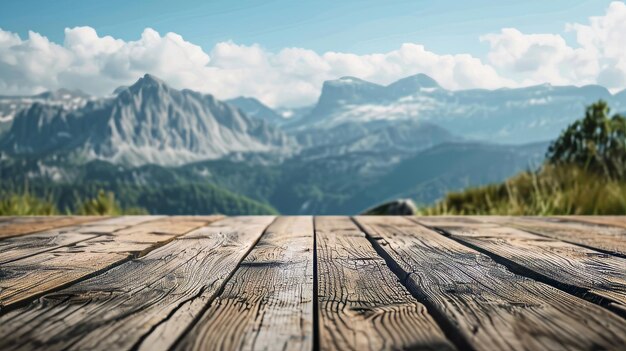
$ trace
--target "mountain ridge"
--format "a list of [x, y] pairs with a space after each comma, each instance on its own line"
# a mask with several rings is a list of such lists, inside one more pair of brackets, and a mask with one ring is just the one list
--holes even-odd
[[[165, 165], [173, 165], [203, 159], [213, 159], [240, 152], [270, 152], [287, 153], [295, 149], [295, 144], [282, 132], [263, 121], [249, 118], [236, 109], [208, 94], [203, 94], [188, 90], [175, 90], [154, 76], [147, 74], [134, 84], [118, 93], [115, 97], [92, 102], [74, 112], [39, 104], [18, 114], [1, 146], [9, 153], [26, 153], [43, 154], [57, 152], [74, 152], [89, 159], [103, 159], [123, 163], [135, 164], [153, 163]], [[54, 128], [29, 128], [29, 126], [45, 124], [47, 120]], [[49, 142], [40, 143], [41, 139]]]

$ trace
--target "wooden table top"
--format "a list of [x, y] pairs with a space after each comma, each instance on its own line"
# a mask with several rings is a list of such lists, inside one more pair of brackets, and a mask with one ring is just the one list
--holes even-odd
[[626, 350], [626, 217], [613, 216], [531, 217], [413, 217], [365, 216], [353, 217], [191, 216], [61, 217], [0, 217], [0, 350], [367, 350], [396, 349], [449, 350]]

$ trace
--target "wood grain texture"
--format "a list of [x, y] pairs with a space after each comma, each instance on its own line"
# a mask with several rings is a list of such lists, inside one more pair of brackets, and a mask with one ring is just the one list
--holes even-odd
[[[146, 223], [141, 223], [134, 227], [143, 229], [130, 231], [126, 228], [104, 235], [78, 242], [70, 246], [64, 246], [0, 265], [0, 310], [14, 304], [28, 300], [52, 290], [59, 288], [107, 269], [114, 265], [136, 256], [140, 256], [155, 247], [170, 241], [176, 236], [202, 226], [211, 220], [209, 216], [206, 221], [178, 221], [175, 228], [165, 231], [161, 229], [157, 232], [153, 231], [155, 227], [166, 226], [170, 224], [171, 220], [167, 218]], [[112, 228], [124, 219], [119, 218], [105, 224]]]
[[478, 350], [594, 350], [601, 349], [620, 350], [626, 345], [626, 325], [625, 320], [601, 307], [563, 292], [548, 285], [512, 273], [486, 256], [407, 219], [399, 217], [357, 217], [358, 222], [375, 242], [380, 252], [394, 262], [393, 269], [404, 275], [407, 287], [420, 297], [432, 311], [447, 321], [448, 328], [455, 330], [468, 346]]
[[500, 225], [493, 223], [489, 223], [481, 220], [475, 216], [472, 217], [468, 216], [405, 216], [405, 218], [416, 221], [424, 225], [433, 227], [438, 226], [459, 226], [470, 225], [474, 228], [498, 227]]
[[318, 264], [319, 344], [321, 350], [387, 350], [408, 349], [431, 350], [449, 350], [454, 349], [423, 305], [414, 299], [373, 248], [371, 244], [357, 226], [347, 217], [315, 217]]
[[527, 272], [527, 276], [536, 277], [571, 293], [603, 305], [626, 317], [626, 259], [610, 255], [558, 240], [537, 235], [516, 229], [505, 227], [484, 227], [467, 222], [467, 224], [445, 225], [436, 225], [437, 229], [442, 229], [453, 238], [506, 261], [507, 265]]
[[596, 224], [626, 228], [626, 216], [598, 216], [588, 215], [584, 216], [580, 215], [575, 216], [556, 216], [555, 218], [561, 219], [565, 221], [578, 221], [587, 223]]
[[[242, 262], [219, 296], [212, 302], [210, 307], [176, 347], [179, 350], [302, 350], [310, 351], [313, 346], [313, 245], [313, 218], [308, 217], [279, 217], [267, 230], [258, 243]], [[143, 343], [148, 349], [152, 349], [154, 345]]]
[[603, 225], [597, 225], [580, 222], [569, 221], [547, 217], [504, 217], [487, 216], [483, 217], [471, 217], [474, 219], [516, 228], [526, 231], [571, 243], [581, 245], [593, 249], [621, 256], [626, 258], [626, 228], [611, 227]]
[[40, 231], [69, 226], [100, 220], [108, 217], [92, 216], [25, 216], [23, 217], [12, 217], [4, 221], [0, 221], [0, 239], [7, 238]]
[[75, 226], [58, 228], [9, 238], [0, 241], [0, 265], [23, 258], [50, 251], [66, 246], [74, 245], [80, 242], [102, 235], [111, 234], [116, 231], [144, 222], [157, 220], [162, 217], [156, 216], [125, 216], [97, 221]]
[[182, 236], [140, 258], [131, 260], [115, 267], [100, 275], [80, 282], [60, 291], [46, 295], [27, 306], [10, 311], [0, 317], [0, 350], [30, 350], [35, 349], [58, 350], [119, 350], [143, 347], [141, 343], [150, 340], [149, 350], [168, 349], [200, 314], [217, 293], [245, 255], [251, 248], [267, 226], [273, 221], [273, 217], [234, 217], [219, 221]]

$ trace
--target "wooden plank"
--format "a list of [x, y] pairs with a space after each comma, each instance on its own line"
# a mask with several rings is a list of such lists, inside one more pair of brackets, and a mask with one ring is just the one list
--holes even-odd
[[474, 219], [516, 228], [544, 236], [584, 246], [589, 248], [616, 255], [626, 257], [626, 229], [601, 225], [596, 225], [579, 222], [573, 222], [547, 217], [500, 217], [487, 216], [483, 217], [471, 217]]
[[[308, 217], [280, 217], [269, 227], [259, 242], [242, 262], [233, 276], [227, 283], [223, 291], [197, 323], [177, 346], [177, 350], [206, 350], [211, 349], [238, 350], [303, 350], [310, 351], [313, 347], [313, 251], [313, 218]], [[142, 344], [143, 349], [152, 350], [160, 344], [160, 340], [156, 338]]]
[[471, 224], [473, 228], [482, 227], [498, 227], [498, 224], [483, 222], [478, 219], [467, 216], [405, 216], [411, 220], [415, 220], [424, 225], [433, 227], [438, 226], [458, 226], [469, 225]]
[[574, 216], [558, 216], [554, 217], [567, 221], [578, 221], [587, 223], [619, 227], [626, 228], [626, 216], [611, 216], [579, 215]]
[[450, 350], [454, 349], [423, 305], [414, 299], [373, 248], [371, 244], [355, 224], [347, 217], [315, 217], [315, 223], [318, 264], [319, 344], [321, 350], [377, 350], [388, 349]]
[[240, 217], [227, 218], [196, 230], [150, 252], [146, 255], [117, 266], [96, 277], [85, 280], [57, 292], [48, 294], [28, 305], [8, 312], [0, 317], [0, 349], [30, 350], [34, 349], [57, 350], [117, 350], [141, 348], [142, 340], [155, 340], [152, 335], [156, 335], [159, 342], [154, 349], [169, 349], [212, 300], [246, 254], [271, 222], [274, 217]]
[[0, 239], [6, 238], [57, 228], [76, 225], [80, 224], [100, 220], [108, 217], [94, 216], [27, 216], [23, 217], [13, 217], [9, 220], [0, 222]]
[[453, 238], [475, 248], [504, 260], [506, 265], [522, 271], [526, 275], [539, 279], [573, 294], [603, 305], [612, 310], [626, 317], [626, 259], [610, 255], [558, 240], [537, 235], [516, 229], [505, 227], [486, 227], [470, 223], [464, 224], [459, 223], [455, 225], [435, 226], [443, 230]]
[[407, 286], [416, 294], [452, 329], [471, 347], [478, 350], [570, 350], [621, 349], [626, 343], [626, 324], [622, 318], [601, 307], [568, 294], [550, 286], [512, 273], [489, 257], [404, 218], [398, 217], [358, 217], [357, 220], [367, 233], [374, 239], [378, 249], [394, 263], [393, 269], [404, 276]]
[[[140, 224], [133, 227], [131, 231], [125, 229], [76, 243], [70, 246], [61, 247], [32, 256], [6, 263], [0, 266], [0, 309], [28, 300], [52, 290], [59, 288], [98, 273], [133, 257], [139, 256], [157, 246], [168, 242], [178, 235], [205, 225], [208, 221], [177, 221], [177, 227], [170, 231], [153, 232], [155, 226], [168, 225], [172, 220], [166, 218], [155, 222]], [[137, 231], [133, 228], [144, 228], [144, 230]]]
[[93, 222], [76, 226], [65, 227], [8, 238], [0, 241], [0, 265], [23, 258], [75, 244], [105, 234], [110, 234], [114, 232], [143, 222], [155, 220], [163, 217], [157, 216], [125, 216]]

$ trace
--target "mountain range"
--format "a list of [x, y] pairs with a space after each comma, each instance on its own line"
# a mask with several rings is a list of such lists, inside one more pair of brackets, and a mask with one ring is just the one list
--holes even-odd
[[[563, 128], [583, 114], [585, 105], [604, 98], [615, 110], [626, 110], [626, 91], [614, 95], [601, 86], [559, 87], [544, 85], [514, 89], [449, 91], [422, 73], [385, 86], [350, 77], [325, 82], [316, 105], [297, 108], [270, 108], [251, 96], [221, 101], [209, 94], [175, 89], [148, 73], [131, 86], [118, 88], [110, 96], [98, 98], [79, 92], [61, 91], [28, 97], [0, 97], [3, 128], [0, 132], [0, 161], [3, 183], [18, 187], [26, 181], [42, 191], [73, 184], [74, 189], [94, 189], [98, 186], [137, 195], [121, 198], [129, 205], [140, 205], [154, 212], [175, 213], [183, 208], [190, 213], [184, 191], [174, 191], [171, 187], [211, 186], [221, 190], [199, 202], [218, 201], [223, 207], [198, 207], [198, 213], [210, 210], [232, 214], [239, 210], [273, 208], [285, 214], [357, 213], [382, 201], [400, 197], [410, 197], [424, 204], [435, 202], [448, 191], [499, 181], [520, 171], [540, 165], [548, 144]], [[152, 204], [142, 194], [148, 189], [167, 189], [171, 204], [165, 207]], [[251, 200], [240, 206], [227, 206], [238, 196]]]
[[166, 165], [175, 165], [198, 160], [215, 159], [236, 153], [257, 152], [289, 153], [298, 148], [285, 133], [260, 119], [250, 118], [237, 109], [208, 95], [188, 90], [175, 90], [151, 75], [146, 75], [130, 87], [117, 90], [117, 95], [111, 98], [88, 102], [81, 108], [71, 110], [59, 105], [36, 102], [16, 114], [11, 128], [1, 143], [2, 150], [17, 155], [30, 154], [45, 155], [63, 153], [70, 153], [79, 158], [107, 160], [111, 162], [137, 165], [151, 163]]

